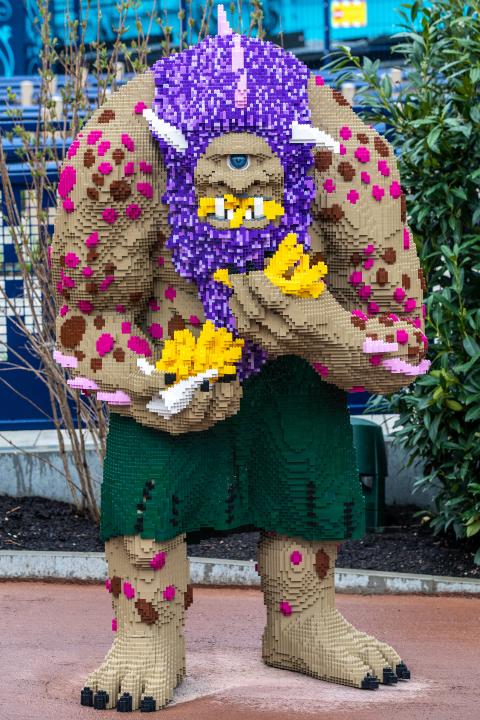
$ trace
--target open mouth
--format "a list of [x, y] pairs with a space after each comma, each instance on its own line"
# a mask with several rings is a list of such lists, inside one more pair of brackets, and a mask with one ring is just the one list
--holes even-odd
[[255, 228], [261, 228], [280, 217], [284, 215], [284, 207], [272, 199], [261, 196], [247, 197], [236, 197], [229, 194], [217, 197], [204, 197], [199, 199], [198, 217], [207, 219], [214, 227], [235, 229], [243, 226]]

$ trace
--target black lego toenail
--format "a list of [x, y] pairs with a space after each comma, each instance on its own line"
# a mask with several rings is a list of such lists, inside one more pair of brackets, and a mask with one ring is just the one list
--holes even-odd
[[107, 704], [109, 700], [109, 694], [105, 691], [99, 691], [94, 694], [93, 700], [93, 706], [95, 709], [102, 710], [106, 709]]
[[126, 692], [118, 699], [116, 708], [118, 712], [132, 712], [132, 696], [127, 692]]
[[154, 698], [150, 696], [146, 696], [141, 700], [140, 709], [141, 712], [154, 712], [156, 709], [156, 702]]
[[393, 685], [398, 683], [398, 678], [397, 676], [389, 666], [388, 666], [383, 669], [383, 683], [386, 685]]
[[404, 680], [408, 680], [412, 677], [410, 671], [404, 662], [402, 660], [402, 662], [396, 665], [396, 674], [399, 679]]
[[93, 707], [93, 691], [88, 687], [84, 687], [81, 691], [81, 705], [84, 706]]
[[379, 685], [378, 679], [373, 675], [370, 675], [368, 672], [367, 674], [363, 680], [362, 679], [361, 688], [364, 689], [369, 690], [373, 690], [378, 689]]

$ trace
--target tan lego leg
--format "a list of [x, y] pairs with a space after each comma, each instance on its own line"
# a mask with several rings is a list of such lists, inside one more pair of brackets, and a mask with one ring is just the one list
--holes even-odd
[[171, 700], [174, 689], [185, 675], [184, 612], [191, 594], [188, 584], [188, 564], [184, 534], [162, 543], [134, 536], [114, 538], [105, 543], [109, 574], [106, 585], [112, 596], [112, 603], [115, 616], [111, 624], [116, 633], [113, 644], [101, 666], [87, 678], [80, 702], [100, 709], [117, 707], [119, 711], [141, 710], [147, 712], [162, 708]]
[[370, 636], [357, 630], [345, 620], [335, 607], [334, 572], [338, 544], [331, 542], [309, 542], [298, 539], [266, 533], [261, 536], [259, 548], [259, 569], [267, 610], [267, 624], [263, 637], [263, 658], [266, 664], [307, 674], [325, 680], [366, 689], [375, 689], [379, 682], [390, 684], [409, 677], [408, 669], [394, 649]]

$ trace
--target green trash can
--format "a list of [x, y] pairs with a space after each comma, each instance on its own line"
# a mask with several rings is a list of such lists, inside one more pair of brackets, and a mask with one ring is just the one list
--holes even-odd
[[366, 526], [368, 532], [382, 532], [385, 520], [385, 479], [388, 471], [385, 443], [381, 427], [371, 421], [355, 416], [350, 417], [353, 433], [353, 440], [356, 451], [357, 463], [365, 499], [366, 511]]

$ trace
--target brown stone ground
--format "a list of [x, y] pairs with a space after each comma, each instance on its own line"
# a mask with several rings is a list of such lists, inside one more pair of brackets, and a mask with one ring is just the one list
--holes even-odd
[[[260, 660], [260, 641], [265, 614], [260, 591], [252, 589], [195, 588], [194, 601], [187, 618], [188, 677], [177, 692], [174, 703], [154, 716], [170, 720], [298, 720], [394, 720], [480, 720], [480, 598], [405, 596], [339, 596], [338, 606], [349, 620], [363, 630], [374, 633], [394, 645], [411, 668], [414, 680], [391, 688], [383, 687], [372, 693], [323, 682], [293, 673], [266, 667]], [[101, 662], [111, 642], [111, 609], [109, 595], [99, 586], [0, 582], [0, 720], [99, 720], [117, 717], [116, 711], [98, 711], [80, 706], [78, 699], [84, 676]], [[145, 717], [144, 713], [132, 713], [130, 718]]]

